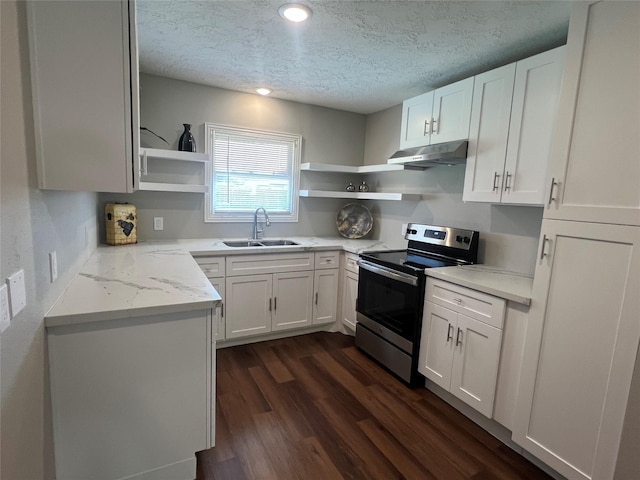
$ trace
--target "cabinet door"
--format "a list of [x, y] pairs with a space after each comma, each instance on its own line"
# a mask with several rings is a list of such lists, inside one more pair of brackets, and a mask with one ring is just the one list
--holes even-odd
[[632, 225], [640, 225], [640, 136], [637, 129], [640, 124], [640, 58], [638, 50], [640, 43], [640, 2], [601, 2], [593, 4], [575, 2], [572, 12], [567, 47], [567, 59], [559, 107], [555, 141], [552, 148], [551, 182], [555, 182], [551, 191], [547, 188], [548, 205], [544, 215], [549, 218]]
[[478, 75], [475, 79], [467, 161], [465, 173], [463, 197], [463, 201], [473, 201], [498, 203], [501, 199], [504, 167], [507, 145], [516, 64], [512, 63], [503, 67]]
[[137, 188], [139, 171], [138, 140], [139, 130], [137, 101], [138, 91], [134, 5], [126, 1], [83, 2], [71, 1], [49, 2], [28, 2], [29, 30], [37, 164], [39, 187], [44, 189], [75, 190], [101, 192], [131, 192]]
[[432, 134], [430, 140], [431, 144], [441, 143], [456, 140], [467, 139], [469, 134], [470, 119], [473, 93], [474, 77], [471, 77], [438, 89], [434, 92], [433, 105], [433, 117]]
[[434, 92], [429, 92], [404, 101], [402, 115], [400, 143], [400, 149], [404, 149], [414, 147], [426, 145], [430, 144], [430, 133]]
[[339, 269], [331, 269], [329, 270], [319, 270], [315, 271], [314, 280], [314, 291], [313, 324], [318, 324], [331, 323], [336, 321], [337, 307], [338, 281]]
[[455, 352], [453, 359], [450, 392], [454, 395], [486, 416], [492, 418], [500, 354], [502, 335], [501, 330], [458, 313], [458, 318], [454, 336]]
[[226, 339], [229, 339], [266, 333], [271, 331], [271, 313], [273, 308], [272, 291], [272, 275], [268, 274], [243, 276], [227, 277], [226, 284]]
[[504, 185], [501, 203], [542, 205], [545, 201], [544, 193], [550, 160], [551, 143], [554, 131], [564, 64], [565, 50], [564, 46], [517, 62], [504, 175]]
[[213, 311], [213, 331], [215, 341], [220, 341], [225, 339], [225, 320], [224, 313], [225, 291], [225, 278], [208, 278], [212, 285], [220, 295], [222, 299]]
[[344, 276], [342, 304], [342, 313], [341, 315], [343, 324], [352, 330], [355, 331], [357, 320], [356, 304], [358, 288], [358, 274], [352, 273], [354, 272], [345, 271]]
[[425, 302], [419, 359], [418, 371], [439, 386], [448, 391], [451, 383], [451, 371], [455, 341], [455, 327], [457, 319], [457, 313], [430, 302]]
[[312, 324], [313, 313], [312, 308], [313, 284], [313, 271], [296, 272], [273, 274], [273, 309], [271, 330], [275, 331], [308, 326]]
[[640, 334], [638, 315], [640, 307], [640, 227], [543, 220], [542, 259], [536, 269], [512, 439], [564, 476], [576, 479], [609, 479], [613, 477]]

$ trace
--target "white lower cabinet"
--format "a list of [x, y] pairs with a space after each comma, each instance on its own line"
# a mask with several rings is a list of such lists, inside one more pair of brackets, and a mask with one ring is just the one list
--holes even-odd
[[313, 312], [312, 304], [311, 300], [313, 295], [314, 283], [314, 271], [305, 271], [303, 272], [295, 272], [274, 274], [273, 279], [273, 308], [271, 312], [271, 330], [274, 331], [310, 326], [312, 324]]
[[[218, 320], [224, 327], [224, 340], [230, 340], [245, 337], [251, 337], [269, 333], [333, 323], [337, 317], [337, 305], [339, 270], [339, 251], [324, 251], [315, 253], [301, 252], [282, 254], [259, 254], [226, 256], [225, 267], [211, 258], [201, 258], [197, 260], [204, 272], [226, 272], [226, 279], [216, 279], [224, 284], [224, 288], [219, 292], [224, 299], [224, 307]], [[216, 284], [212, 278], [216, 290], [221, 283]]]
[[207, 277], [212, 285], [220, 295], [222, 300], [213, 310], [213, 333], [216, 341], [225, 340], [225, 257], [199, 257], [195, 259], [200, 268]]
[[82, 323], [47, 328], [56, 476], [60, 480], [85, 479], [131, 479], [160, 480], [165, 479], [188, 480], [196, 477], [196, 452], [213, 446], [215, 431], [215, 343], [211, 342], [211, 310], [195, 311]]
[[358, 291], [359, 272], [357, 263], [358, 255], [349, 253], [345, 253], [342, 274], [341, 323], [351, 330], [355, 331], [357, 320], [356, 304]]
[[266, 333], [271, 332], [271, 311], [273, 307], [272, 292], [273, 274], [263, 274], [232, 277], [226, 278], [226, 339], [230, 339]]
[[225, 339], [225, 280], [223, 276], [222, 278], [209, 278], [209, 280], [220, 296], [222, 300], [213, 311], [213, 333], [216, 341], [220, 341]]
[[418, 370], [428, 379], [454, 395], [486, 416], [492, 418], [501, 346], [503, 321], [506, 301], [496, 297], [445, 282], [429, 278], [427, 284]]
[[640, 227], [551, 220], [543, 220], [540, 259], [536, 269], [513, 432], [513, 440], [558, 472], [571, 479], [613, 479], [625, 420], [633, 430], [638, 418], [628, 414], [634, 409], [628, 403], [640, 337]]
[[323, 270], [316, 270], [314, 276], [314, 280], [313, 325], [332, 323], [336, 321], [337, 313], [337, 302], [339, 273], [339, 269], [327, 269]]

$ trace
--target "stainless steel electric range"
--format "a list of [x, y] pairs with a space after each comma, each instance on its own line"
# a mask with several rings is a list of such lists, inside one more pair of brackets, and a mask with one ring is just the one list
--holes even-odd
[[359, 262], [359, 275], [357, 305], [356, 345], [402, 380], [411, 386], [424, 385], [424, 378], [417, 370], [426, 278], [425, 269], [430, 268], [477, 263], [479, 232], [454, 228], [410, 223], [407, 228], [405, 238], [409, 241], [407, 249], [362, 254]]

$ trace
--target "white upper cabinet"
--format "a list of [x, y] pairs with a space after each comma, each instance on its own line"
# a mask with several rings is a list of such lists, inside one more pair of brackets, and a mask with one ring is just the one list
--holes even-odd
[[410, 148], [456, 140], [466, 139], [468, 135], [474, 79], [472, 77], [404, 101], [402, 115], [400, 149]]
[[469, 139], [469, 147], [465, 177], [463, 200], [497, 203], [532, 205], [542, 205], [545, 201], [545, 189], [553, 134], [564, 65], [565, 47], [557, 48], [476, 76], [475, 82]]
[[45, 189], [117, 192], [130, 192], [137, 189], [139, 170], [138, 141], [139, 132], [138, 109], [138, 72], [135, 27], [135, 8], [132, 1], [82, 1], [28, 2], [29, 35], [36, 143], [37, 166], [39, 187]]
[[592, 4], [577, 1], [571, 16], [568, 38], [567, 64], [557, 122], [557, 138], [552, 151], [552, 162], [546, 200], [545, 218], [550, 218], [632, 225], [640, 225], [640, 103], [640, 4], [636, 2], [604, 2]]

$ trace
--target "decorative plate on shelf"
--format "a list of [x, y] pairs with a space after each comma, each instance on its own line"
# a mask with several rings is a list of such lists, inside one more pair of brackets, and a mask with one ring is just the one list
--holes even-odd
[[362, 238], [369, 233], [373, 225], [373, 218], [368, 208], [363, 205], [357, 204], [346, 204], [338, 213], [336, 223], [338, 231], [343, 237], [354, 239]]

